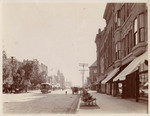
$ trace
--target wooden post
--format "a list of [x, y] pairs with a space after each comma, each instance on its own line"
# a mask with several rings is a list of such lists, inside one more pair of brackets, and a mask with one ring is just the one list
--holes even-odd
[[126, 83], [122, 82], [122, 98], [126, 98], [124, 97], [125, 95], [125, 88], [124, 84]]
[[140, 101], [139, 100], [138, 98], [139, 96], [139, 73], [138, 75], [139, 70], [138, 69], [135, 73], [136, 83], [136, 102]]

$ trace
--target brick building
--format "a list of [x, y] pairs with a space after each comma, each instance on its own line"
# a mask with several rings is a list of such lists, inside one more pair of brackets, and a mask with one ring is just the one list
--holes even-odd
[[96, 90], [96, 86], [95, 82], [97, 81], [97, 61], [95, 61], [89, 68], [89, 76], [88, 80], [89, 82], [88, 83], [92, 86], [90, 86], [92, 90]]
[[97, 35], [96, 36], [95, 42], [97, 47], [97, 66], [98, 74], [99, 92], [101, 92], [116, 96], [120, 95], [125, 98], [136, 98], [140, 96], [139, 94], [140, 88], [146, 84], [148, 80], [148, 59], [147, 61], [148, 55], [147, 56], [148, 46], [148, 24], [147, 5], [144, 3], [108, 3], [106, 6], [105, 11], [103, 17], [106, 21], [106, 26], [103, 30], [99, 29], [99, 31]]

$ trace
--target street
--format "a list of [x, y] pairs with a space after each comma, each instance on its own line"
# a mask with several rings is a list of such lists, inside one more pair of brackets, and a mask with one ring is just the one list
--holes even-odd
[[98, 93], [94, 91], [89, 91], [90, 94], [95, 98], [96, 98], [96, 105], [91, 106], [85, 105], [84, 104], [81, 100], [79, 95], [72, 95], [72, 91], [68, 89], [67, 91], [67, 95], [65, 94], [66, 90], [60, 90], [52, 91], [52, 93], [44, 94], [41, 93], [40, 90], [29, 91], [29, 93], [11, 94], [3, 94], [3, 113], [6, 114], [57, 114], [84, 114], [109, 114], [111, 113], [116, 114], [121, 113], [128, 114], [126, 113], [138, 114], [143, 113], [141, 114], [146, 114], [147, 112], [148, 106], [146, 102], [135, 102], [135, 100], [131, 99], [124, 99], [117, 97], [112, 97], [114, 96]]
[[29, 91], [29, 93], [10, 94], [3, 94], [3, 113], [6, 114], [38, 114], [36, 113], [45, 114], [53, 114], [57, 113], [61, 114], [66, 113], [64, 114], [68, 113], [71, 114], [76, 112], [76, 110], [78, 103], [79, 99], [79, 95], [72, 95], [72, 94], [71, 90], [67, 90], [67, 96], [65, 93], [66, 90], [59, 90], [53, 91], [50, 93], [46, 94], [42, 94], [39, 89], [34, 91]]

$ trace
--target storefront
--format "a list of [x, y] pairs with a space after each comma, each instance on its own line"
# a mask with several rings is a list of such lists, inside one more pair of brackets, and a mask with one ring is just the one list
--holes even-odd
[[101, 83], [103, 81], [101, 80], [105, 80], [103, 79], [107, 76], [105, 75], [103, 75], [96, 78], [98, 79], [95, 83], [97, 92], [99, 93], [103, 93], [102, 92], [103, 87]]
[[142, 97], [142, 93], [140, 93], [141, 89], [144, 88], [144, 83], [145, 85], [148, 81], [148, 62], [147, 64], [147, 68], [146, 65], [146, 61], [147, 63], [148, 55], [146, 51], [144, 54], [140, 55], [140, 56], [135, 58], [126, 68], [113, 79], [114, 85], [115, 95], [117, 95], [121, 94], [122, 98], [135, 98], [137, 102], [138, 100], [138, 99], [141, 95]]
[[117, 69], [112, 70], [105, 79], [101, 82], [103, 87], [102, 91], [105, 93], [110, 94], [111, 96], [112, 92], [112, 84], [111, 80], [118, 72], [120, 68], [115, 68]]
[[92, 84], [91, 82], [91, 86], [90, 89], [92, 90], [96, 90], [97, 89], [97, 85], [98, 83], [97, 82], [93, 82]]
[[139, 66], [139, 99], [143, 99], [148, 100], [148, 62], [146, 59], [145, 62]]
[[99, 94], [101, 91], [101, 86], [100, 81], [97, 81], [96, 86], [96, 90]]
[[105, 87], [106, 89], [106, 85], [104, 84], [102, 84], [102, 82], [106, 77], [107, 75], [106, 74], [100, 77], [102, 78], [99, 80], [99, 92], [101, 93], [105, 93], [106, 92]]

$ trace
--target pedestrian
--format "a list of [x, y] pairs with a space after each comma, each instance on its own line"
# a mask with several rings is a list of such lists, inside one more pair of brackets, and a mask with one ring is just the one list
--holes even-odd
[[65, 92], [66, 94], [67, 96], [67, 91]]
[[27, 94], [28, 90], [28, 83], [26, 79], [24, 82], [24, 90]]

